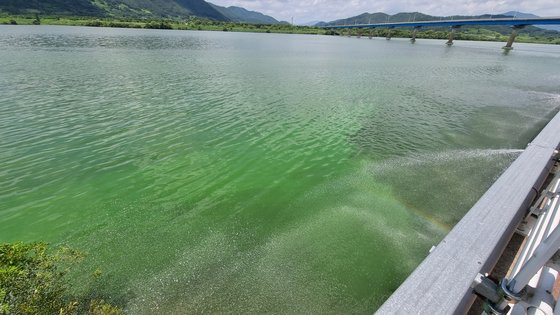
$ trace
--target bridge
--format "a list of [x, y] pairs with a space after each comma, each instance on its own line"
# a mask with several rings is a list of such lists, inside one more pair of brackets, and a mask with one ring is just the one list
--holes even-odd
[[[411, 42], [415, 42], [417, 30], [423, 27], [450, 27], [451, 29], [446, 45], [453, 45], [454, 34], [456, 30], [463, 26], [474, 25], [506, 25], [512, 27], [512, 32], [504, 49], [509, 50], [513, 49], [512, 45], [515, 39], [518, 34], [519, 30], [529, 25], [560, 25], [560, 17], [547, 17], [545, 18], [501, 18], [479, 19], [466, 19], [450, 20], [428, 21], [398, 22], [394, 22], [367, 24], [341, 25], [331, 25], [322, 27], [328, 29], [363, 29], [386, 28], [390, 30], [394, 28], [407, 27], [413, 28]], [[391, 32], [388, 33], [387, 39], [391, 39]]]

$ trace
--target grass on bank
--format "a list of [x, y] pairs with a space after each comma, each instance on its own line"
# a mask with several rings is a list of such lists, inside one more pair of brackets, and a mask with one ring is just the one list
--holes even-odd
[[[69, 295], [73, 284], [66, 274], [83, 259], [83, 254], [65, 247], [51, 248], [45, 243], [37, 242], [35, 243], [12, 243], [0, 244], [0, 314], [5, 315], [15, 314], [38, 315], [48, 314], [71, 315], [123, 315], [123, 311], [117, 307], [98, 299], [80, 299]], [[98, 273], [91, 276], [99, 276]]]
[[[168, 20], [109, 19], [56, 17], [22, 16], [6, 16], [0, 16], [0, 24], [25, 25], [31, 25], [35, 24], [101, 27], [134, 28], [159, 29], [188, 30], [219, 31], [300, 34], [329, 35], [340, 35], [385, 37], [390, 30], [381, 28], [377, 29], [347, 29], [329, 30], [316, 27], [300, 26], [285, 24], [270, 25], [214, 21], [197, 19], [192, 19], [184, 21]], [[497, 32], [479, 28], [464, 28], [455, 33], [455, 40], [490, 41], [507, 42], [508, 36]], [[560, 44], [560, 37], [532, 36], [525, 34], [521, 34], [516, 38], [516, 42], [550, 44]], [[436, 30], [425, 29], [417, 32], [417, 38], [440, 39], [447, 39], [450, 33], [445, 30]], [[392, 37], [401, 38], [410, 38], [412, 34], [412, 29], [392, 29]]]

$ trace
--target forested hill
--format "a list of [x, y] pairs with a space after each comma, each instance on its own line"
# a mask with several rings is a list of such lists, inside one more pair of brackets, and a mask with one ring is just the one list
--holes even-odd
[[102, 16], [106, 13], [101, 8], [95, 5], [89, 0], [47, 0], [49, 1], [41, 0], [0, 0], [0, 12], [12, 14], [28, 14], [32, 13], [51, 14], [82, 16]]
[[228, 21], [229, 19], [204, 0], [0, 0], [0, 12], [11, 14], [32, 14], [36, 13], [44, 15], [71, 16], [79, 16], [117, 18], [185, 18], [193, 16], [215, 20], [224, 21]]
[[[364, 13], [360, 15], [344, 19], [342, 19], [326, 23], [324, 22], [318, 23], [317, 26], [340, 25], [377, 23], [396, 22], [423, 21], [446, 20], [477, 19], [487, 19], [491, 17], [496, 18], [512, 18], [508, 15], [496, 15], [464, 16], [432, 16], [417, 12], [405, 13], [399, 13], [394, 15], [390, 15], [378, 12], [379, 13]], [[545, 30], [545, 29], [533, 26], [528, 26], [521, 31], [522, 33], [534, 36], [560, 36], [559, 32], [552, 30]], [[465, 26], [463, 28], [467, 29], [471, 28], [486, 29], [503, 34], [508, 34], [511, 32], [511, 28], [506, 25], [485, 26], [477, 25]], [[434, 27], [430, 28], [426, 27], [425, 29], [444, 29], [441, 27]]]

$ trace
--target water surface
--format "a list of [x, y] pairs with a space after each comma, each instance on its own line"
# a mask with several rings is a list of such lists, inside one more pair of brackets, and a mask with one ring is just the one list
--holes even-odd
[[[0, 26], [0, 241], [40, 240], [69, 245], [88, 254], [74, 278], [76, 294], [103, 298], [125, 307], [130, 314], [237, 313], [369, 313], [374, 311], [454, 225], [547, 122], [560, 106], [560, 46], [517, 44], [509, 55], [501, 54], [502, 43], [460, 42], [449, 48], [440, 40], [419, 40], [413, 45], [406, 40], [362, 39], [321, 36], [60, 27]], [[98, 270], [100, 278], [90, 276]]]

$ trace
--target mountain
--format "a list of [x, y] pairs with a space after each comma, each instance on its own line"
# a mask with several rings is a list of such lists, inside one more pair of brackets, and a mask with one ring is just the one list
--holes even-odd
[[94, 5], [92, 1], [88, 0], [52, 0], [48, 1], [38, 0], [29, 0], [25, 1], [17, 0], [0, 0], [0, 13], [5, 12], [11, 14], [19, 14], [38, 13], [52, 15], [53, 14], [80, 16], [98, 16], [106, 14], [99, 6]]
[[[524, 13], [516, 11], [510, 11], [508, 12], [502, 14], [502, 15], [514, 17], [519, 18], [538, 18], [539, 16], [532, 14], [528, 13]], [[539, 25], [538, 27], [543, 29], [560, 31], [560, 25]]]
[[516, 11], [509, 11], [500, 15], [515, 17], [518, 18], [538, 18], [539, 16], [532, 14], [528, 13], [524, 13]]
[[390, 15], [380, 12], [375, 13], [364, 13], [357, 16], [352, 17], [344, 19], [341, 19], [322, 24], [322, 26], [331, 25], [363, 24], [378, 23], [393, 22], [416, 21], [421, 21], [438, 20], [442, 18], [438, 17], [435, 17], [424, 14], [418, 12], [408, 13], [399, 13], [394, 15]]
[[234, 22], [242, 22], [256, 24], [279, 24], [280, 22], [270, 16], [254, 11], [250, 11], [240, 7], [235, 6], [225, 7], [220, 6], [216, 5], [210, 3], [211, 6], [219, 12], [230, 20]]
[[209, 3], [203, 0], [0, 0], [0, 13], [16, 14], [31, 14], [38, 13], [43, 15], [112, 18], [137, 18], [156, 19], [160, 18], [175, 19], [185, 19], [193, 16], [212, 20], [240, 22], [259, 24], [279, 24], [287, 22], [280, 22], [272, 17], [254, 11], [250, 11], [240, 7], [231, 6], [227, 8]]
[[[440, 20], [483, 19], [487, 19], [491, 17], [496, 18], [508, 18], [512, 16], [500, 15], [488, 15], [490, 14], [475, 16], [432, 16], [417, 12], [405, 13], [399, 13], [394, 15], [390, 15], [379, 12], [377, 13], [364, 13], [360, 15], [344, 19], [337, 20], [326, 23], [320, 23], [316, 26], [333, 26], [338, 25], [361, 24], [377, 23], [396, 22], [427, 21]], [[534, 26], [528, 26], [519, 32], [535, 36], [560, 36], [560, 32], [556, 31], [557, 30], [545, 29]], [[511, 34], [511, 28], [506, 25], [491, 25], [487, 26], [477, 25], [472, 26], [463, 26], [463, 29], [485, 29], [497, 32], [506, 35]], [[443, 30], [447, 28], [441, 27], [426, 27], [423, 29]]]
[[204, 0], [0, 0], [0, 13], [5, 12], [11, 14], [22, 14], [37, 13], [45, 15], [70, 16], [106, 17], [123, 18], [162, 18], [183, 19], [193, 16], [215, 20], [224, 21], [230, 20]]

